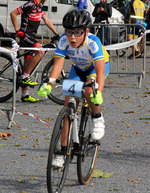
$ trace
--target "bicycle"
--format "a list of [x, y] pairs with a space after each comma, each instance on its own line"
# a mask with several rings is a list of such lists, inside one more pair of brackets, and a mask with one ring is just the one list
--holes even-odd
[[[91, 83], [84, 83], [80, 81], [66, 80], [61, 81], [57, 79], [56, 81], [64, 85], [62, 89], [64, 95], [71, 95], [70, 100], [68, 106], [63, 107], [57, 117], [53, 131], [51, 140], [50, 145], [47, 166], [47, 185], [48, 193], [52, 193], [56, 192], [59, 193], [62, 191], [67, 175], [69, 163], [72, 163], [74, 156], [77, 156], [77, 172], [79, 183], [82, 185], [87, 184], [90, 180], [92, 176], [93, 171], [95, 167], [99, 149], [100, 141], [92, 141], [90, 132], [91, 126], [91, 111], [84, 97], [84, 93], [83, 88], [86, 87], [92, 87], [94, 96], [96, 91], [95, 88], [95, 79], [91, 78]], [[63, 125], [67, 118], [68, 122], [66, 129], [68, 130], [67, 135], [67, 147], [66, 151], [61, 151], [61, 133], [64, 132]], [[52, 162], [56, 155], [62, 155], [66, 158], [64, 164], [62, 168], [53, 166]], [[77, 112], [76, 103], [76, 97], [79, 97], [78, 100], [80, 99], [81, 103], [81, 113]]]
[[[13, 94], [13, 62], [11, 57], [9, 54], [2, 52], [0, 54], [0, 103], [4, 102], [12, 98]], [[23, 66], [22, 57], [29, 51], [25, 51], [23, 54], [19, 49], [17, 53], [18, 67], [18, 71], [16, 75], [16, 92], [18, 91], [19, 87], [23, 87], [20, 80], [22, 76], [23, 72]], [[60, 85], [56, 83], [55, 88], [51, 93], [48, 97], [49, 99], [58, 104], [63, 105], [64, 103], [64, 99], [62, 95]], [[42, 72], [41, 79], [41, 83], [39, 87], [43, 84], [44, 80], [48, 78], [54, 62], [54, 58], [52, 58], [45, 66]], [[51, 36], [51, 41], [48, 43], [43, 45], [43, 48], [56, 48], [56, 41], [58, 41], [59, 40], [55, 38], [55, 36], [53, 36], [52, 38]], [[45, 55], [44, 56], [38, 63], [31, 73], [30, 76], [31, 77], [36, 74], [37, 69], [38, 69], [45, 57], [48, 52], [49, 51], [45, 51]], [[67, 73], [68, 73], [66, 69], [63, 69], [60, 76], [61, 79], [66, 79], [67, 77]], [[36, 75], [35, 78], [35, 82], [37, 78], [37, 76]]]

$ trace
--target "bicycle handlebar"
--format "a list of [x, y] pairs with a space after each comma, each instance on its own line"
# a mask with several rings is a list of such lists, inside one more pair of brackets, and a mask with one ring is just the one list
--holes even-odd
[[[97, 93], [98, 85], [95, 81], [95, 78], [93, 77], [91, 77], [90, 81], [91, 79], [91, 83], [88, 83], [84, 82], [83, 87], [83, 88], [86, 87], [91, 87], [93, 91], [93, 95], [95, 99]], [[63, 80], [57, 79], [56, 78], [56, 83], [58, 83], [63, 84]]]

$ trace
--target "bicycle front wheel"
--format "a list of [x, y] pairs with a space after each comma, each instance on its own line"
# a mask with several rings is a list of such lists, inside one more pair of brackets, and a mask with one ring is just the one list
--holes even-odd
[[[58, 83], [55, 83], [55, 84], [52, 89], [50, 95], [48, 95], [48, 98], [54, 102], [60, 105], [64, 105], [65, 100], [65, 96], [63, 95], [62, 94], [62, 85]], [[43, 79], [43, 78], [48, 76], [49, 78], [49, 75], [53, 67], [54, 61], [54, 59], [52, 59], [52, 61], [51, 59], [45, 67], [42, 74], [42, 81]], [[67, 70], [65, 64], [64, 67], [61, 73], [58, 78], [58, 79], [62, 80], [63, 79], [67, 79], [68, 75], [68, 72], [70, 71]]]
[[89, 108], [85, 107], [83, 107], [82, 111], [82, 115], [81, 120], [79, 132], [80, 140], [80, 153], [78, 157], [77, 158], [77, 171], [79, 183], [82, 185], [87, 184], [90, 180], [92, 176], [92, 174], [94, 170], [98, 154], [100, 144], [98, 142], [94, 142], [90, 140], [90, 135], [92, 124], [91, 115], [89, 111]]
[[[50, 145], [49, 153], [48, 157], [47, 172], [47, 183], [48, 193], [52, 193], [56, 192], [60, 193], [62, 191], [65, 181], [67, 174], [71, 152], [72, 142], [72, 124], [70, 112], [70, 108], [68, 107], [64, 107], [60, 112], [56, 120], [55, 126], [54, 127]], [[62, 152], [61, 150], [62, 140], [62, 135], [64, 124], [64, 123], [67, 118], [68, 120], [68, 131], [69, 129], [67, 136], [68, 140], [67, 141], [67, 150]], [[62, 168], [53, 166], [52, 162], [55, 157], [59, 155], [63, 155], [64, 157], [64, 163]], [[65, 130], [67, 129], [65, 123]]]
[[[5, 53], [0, 53], [0, 102], [4, 102], [10, 99], [11, 97], [12, 99], [13, 93], [13, 62], [11, 56]], [[16, 91], [18, 90], [19, 86], [16, 80]], [[20, 69], [17, 74], [17, 77], [20, 73]]]

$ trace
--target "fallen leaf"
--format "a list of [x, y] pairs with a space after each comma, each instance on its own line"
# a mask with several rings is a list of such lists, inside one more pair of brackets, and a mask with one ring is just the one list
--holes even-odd
[[27, 138], [29, 137], [22, 135], [21, 137], [26, 139]]
[[142, 97], [147, 97], [147, 95], [143, 95]]
[[126, 179], [130, 182], [134, 182], [134, 179]]
[[15, 144], [14, 147], [20, 147], [20, 144]]
[[114, 152], [114, 154], [121, 154], [121, 152]]
[[134, 134], [143, 134], [141, 132], [137, 132]]
[[39, 177], [33, 177], [30, 179], [39, 179]]
[[129, 111], [127, 112], [122, 112], [125, 114], [136, 113], [135, 111]]
[[46, 121], [50, 121], [54, 119], [48, 118], [47, 117]]
[[150, 118], [139, 118], [139, 120], [150, 120]]
[[118, 83], [118, 85], [126, 85], [126, 83]]
[[113, 188], [111, 189], [107, 190], [109, 191], [119, 191], [119, 189], [117, 188]]
[[94, 170], [93, 174], [92, 175], [93, 178], [108, 178], [115, 173], [102, 172], [104, 171], [98, 170]]
[[21, 183], [25, 183], [25, 180], [15, 180]]
[[143, 179], [141, 178], [137, 178], [138, 181]]
[[4, 133], [0, 133], [0, 137], [10, 137], [12, 135], [8, 132]]
[[125, 134], [118, 134], [118, 136], [128, 136]]

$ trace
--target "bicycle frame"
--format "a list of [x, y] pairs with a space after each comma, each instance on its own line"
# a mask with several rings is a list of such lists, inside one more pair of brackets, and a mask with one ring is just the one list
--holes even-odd
[[[37, 80], [37, 76], [38, 72], [41, 72], [37, 70], [41, 64], [44, 58], [48, 53], [48, 51], [46, 51], [44, 55], [37, 64], [30, 74], [30, 76], [31, 78], [34, 74], [35, 76], [35, 82]], [[22, 54], [19, 53], [17, 58], [19, 59], [19, 63], [22, 69], [23, 69], [23, 66], [22, 57], [29, 51], [25, 52]]]
[[[71, 114], [73, 125], [73, 142], [79, 144], [79, 138], [80, 136], [78, 134], [77, 121], [78, 117], [77, 112], [77, 106], [75, 97], [79, 97], [80, 100], [82, 100], [82, 106], [88, 106], [87, 102], [86, 104], [86, 100], [83, 96], [83, 90], [84, 84], [80, 81], [64, 80], [63, 87], [62, 89], [64, 94], [66, 95], [70, 95], [70, 98], [68, 106], [71, 108]], [[91, 84], [91, 85], [93, 89], [93, 93], [95, 97], [96, 94], [96, 90], [94, 89], [98, 88], [98, 86], [95, 82], [95, 78], [93, 77], [91, 77], [91, 82], [94, 84]], [[80, 95], [82, 96], [79, 96]]]

